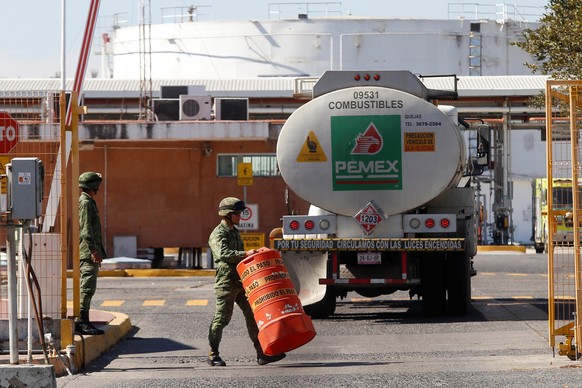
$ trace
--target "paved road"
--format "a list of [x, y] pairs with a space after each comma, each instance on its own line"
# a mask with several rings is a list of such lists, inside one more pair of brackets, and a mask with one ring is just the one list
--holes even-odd
[[543, 254], [480, 254], [475, 260], [479, 275], [473, 278], [474, 303], [467, 316], [429, 319], [421, 315], [419, 302], [408, 300], [405, 292], [371, 300], [352, 294], [338, 304], [337, 312], [331, 319], [314, 321], [318, 335], [310, 343], [289, 353], [286, 359], [276, 364], [258, 366], [239, 310], [225, 331], [221, 352], [228, 365], [224, 368], [210, 367], [205, 362], [207, 328], [213, 312], [212, 278], [101, 278], [95, 302], [102, 309], [128, 313], [135, 328], [131, 335], [86, 369], [86, 373], [57, 379], [59, 387], [75, 388], [108, 387], [353, 387], [465, 387], [469, 386], [490, 387], [509, 386], [582, 387], [582, 363], [570, 361], [564, 356], [553, 357], [548, 344], [546, 304], [547, 286], [546, 259]]

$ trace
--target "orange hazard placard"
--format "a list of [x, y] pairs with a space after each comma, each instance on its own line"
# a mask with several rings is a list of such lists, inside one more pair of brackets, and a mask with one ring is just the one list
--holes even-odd
[[404, 134], [404, 152], [435, 152], [435, 145], [436, 141], [434, 132], [408, 132]]

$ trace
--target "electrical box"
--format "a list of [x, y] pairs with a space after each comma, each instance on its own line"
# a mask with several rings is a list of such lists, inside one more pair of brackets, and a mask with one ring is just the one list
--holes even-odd
[[42, 161], [37, 158], [13, 158], [7, 169], [8, 174], [8, 190], [9, 194], [8, 209], [11, 210], [11, 215], [13, 219], [31, 220], [40, 217], [42, 212], [42, 206], [44, 179], [44, 167]]

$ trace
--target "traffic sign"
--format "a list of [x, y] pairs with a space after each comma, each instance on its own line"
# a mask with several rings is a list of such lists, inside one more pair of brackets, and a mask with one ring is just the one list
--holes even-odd
[[237, 164], [237, 168], [238, 186], [251, 186], [253, 183], [253, 178], [252, 163], [242, 162]]
[[259, 221], [258, 210], [258, 204], [246, 204], [246, 208], [241, 214], [240, 220], [238, 228], [242, 230], [258, 230], [259, 226], [258, 219]]
[[6, 112], [0, 112], [0, 154], [7, 154], [16, 146], [19, 141], [19, 123], [15, 120]]

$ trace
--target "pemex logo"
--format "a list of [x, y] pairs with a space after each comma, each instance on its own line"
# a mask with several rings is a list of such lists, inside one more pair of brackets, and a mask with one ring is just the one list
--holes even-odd
[[331, 139], [332, 145], [333, 191], [378, 190], [402, 190], [402, 151], [401, 120], [400, 115], [373, 115], [371, 116], [331, 116]]
[[376, 154], [380, 152], [382, 148], [383, 140], [380, 134], [372, 122], [369, 126], [364, 134], [359, 134], [355, 140], [355, 145], [351, 152], [352, 155], [372, 155]]

